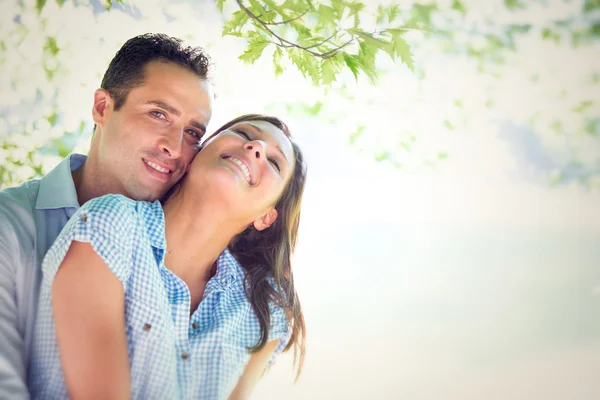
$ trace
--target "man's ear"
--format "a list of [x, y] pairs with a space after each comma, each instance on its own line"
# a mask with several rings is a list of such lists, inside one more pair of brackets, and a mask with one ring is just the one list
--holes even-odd
[[97, 89], [94, 94], [94, 101], [92, 113], [93, 118], [95, 125], [103, 126], [106, 118], [106, 114], [108, 109], [113, 106], [113, 100], [108, 91], [104, 89]]
[[278, 214], [277, 210], [274, 208], [272, 208], [264, 214], [256, 219], [253, 224], [255, 229], [259, 231], [261, 231], [267, 228], [273, 224], [277, 218]]

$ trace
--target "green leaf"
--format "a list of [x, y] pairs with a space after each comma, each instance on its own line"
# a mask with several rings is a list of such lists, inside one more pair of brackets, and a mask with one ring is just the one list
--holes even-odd
[[57, 5], [60, 7], [62, 7], [67, 0], [56, 0]]
[[375, 59], [377, 48], [371, 46], [364, 41], [359, 43], [359, 52], [357, 58], [358, 63], [363, 71], [370, 79], [371, 83], [375, 83], [377, 79], [376, 67], [375, 63]]
[[289, 48], [291, 49], [287, 49], [288, 55], [292, 61], [305, 78], [310, 78], [313, 84], [318, 85], [320, 80], [320, 75], [319, 66], [317, 58], [302, 50], [294, 48]]
[[518, 0], [504, 0], [504, 3], [506, 7], [510, 10], [522, 9], [525, 8], [525, 5]]
[[106, 10], [110, 10], [110, 9], [112, 5], [112, 0], [105, 0], [105, 8]]
[[55, 126], [56, 122], [58, 118], [58, 116], [56, 112], [53, 113], [53, 114], [47, 117], [46, 116], [46, 120], [52, 125], [50, 126]]
[[280, 76], [283, 72], [284, 70], [281, 63], [283, 57], [283, 53], [280, 47], [278, 46], [277, 46], [273, 54], [273, 60], [274, 70], [275, 76]]
[[306, 71], [309, 77], [310, 76], [312, 81], [314, 85], [319, 85], [321, 78], [320, 67], [318, 59], [307, 52], [303, 51], [303, 59], [306, 66]]
[[343, 57], [346, 64], [350, 70], [351, 70], [355, 77], [355, 79], [358, 79], [358, 70], [359, 64], [356, 56], [343, 52]]
[[437, 9], [437, 5], [434, 4], [424, 5], [417, 3], [413, 5], [412, 10], [413, 16], [418, 20], [425, 24], [427, 26], [431, 26], [431, 14]]
[[46, 0], [36, 0], [36, 9], [38, 13], [41, 13], [46, 3]]
[[338, 55], [326, 59], [321, 62], [321, 84], [327, 86], [335, 81], [338, 73], [340, 72], [341, 68], [340, 62], [340, 58], [338, 58], [339, 53]]
[[336, 18], [341, 19], [347, 6], [346, 5], [344, 1], [334, 0], [331, 1], [332, 9], [334, 10], [335, 16]]
[[379, 24], [383, 23], [385, 19], [386, 15], [386, 11], [382, 5], [380, 3], [377, 8], [377, 12], [376, 23]]
[[356, 130], [349, 136], [349, 144], [351, 145], [355, 145], [357, 141], [363, 134], [366, 128], [364, 125], [358, 125]]
[[225, 0], [217, 0], [217, 6], [219, 10], [222, 14], [223, 11], [223, 7], [224, 7]]
[[323, 106], [323, 102], [319, 101], [314, 104], [314, 105], [310, 107], [306, 107], [305, 110], [310, 116], [315, 116], [319, 114]]
[[395, 55], [400, 58], [402, 62], [406, 64], [411, 70], [414, 70], [414, 64], [409, 44], [404, 40], [402, 36], [405, 31], [402, 30], [392, 29], [387, 29], [392, 35], [392, 41]]
[[234, 12], [229, 20], [225, 22], [222, 32], [222, 36], [228, 35], [237, 36], [240, 30], [245, 24], [249, 18], [248, 14], [241, 10]]
[[365, 4], [364, 3], [359, 1], [355, 1], [355, 2], [348, 3], [347, 5], [350, 11], [350, 15], [354, 15], [359, 13], [360, 12], [365, 8]]
[[582, 101], [578, 106], [573, 108], [572, 111], [579, 113], [581, 113], [590, 107], [594, 104], [594, 102], [590, 100], [584, 100], [586, 101]]
[[60, 50], [57, 45], [56, 40], [54, 37], [47, 37], [46, 43], [44, 47], [45, 49], [49, 51], [52, 56], [56, 56]]
[[557, 45], [560, 41], [560, 35], [557, 33], [548, 28], [544, 28], [542, 31], [542, 38], [546, 40], [553, 40]]
[[452, 8], [458, 11], [462, 14], [466, 14], [466, 10], [464, 6], [460, 0], [454, 0], [452, 6]]
[[269, 43], [270, 42], [266, 41], [261, 41], [257, 42], [253, 41], [249, 42], [247, 48], [244, 53], [240, 56], [238, 58], [243, 61], [250, 64], [254, 63], [262, 54], [264, 50]]
[[398, 4], [393, 4], [388, 10], [388, 21], [389, 23], [393, 22], [400, 13], [400, 8]]
[[59, 157], [64, 158], [68, 156], [71, 152], [72, 149], [64, 143], [59, 139], [54, 139], [53, 142], [54, 146], [56, 146], [57, 152]]
[[586, 0], [583, 9], [584, 13], [587, 13], [595, 10], [599, 8], [600, 8], [600, 0]]

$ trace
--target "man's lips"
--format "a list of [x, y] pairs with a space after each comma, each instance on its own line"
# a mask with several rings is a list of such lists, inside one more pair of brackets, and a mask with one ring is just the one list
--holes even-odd
[[231, 155], [223, 155], [222, 158], [229, 161], [237, 167], [243, 174], [246, 180], [250, 185], [254, 185], [252, 173], [252, 170], [247, 160], [244, 159], [244, 158]]
[[163, 182], [167, 182], [170, 178], [172, 173], [176, 168], [173, 166], [162, 163], [156, 161], [152, 161], [144, 159], [142, 159], [145, 165], [147, 170], [149, 171], [152, 176]]
[[161, 172], [167, 174], [170, 172], [176, 171], [174, 166], [165, 164], [157, 161], [152, 161], [144, 159], [146, 158], [141, 158], [143, 159], [145, 164], [153, 168], [159, 172]]

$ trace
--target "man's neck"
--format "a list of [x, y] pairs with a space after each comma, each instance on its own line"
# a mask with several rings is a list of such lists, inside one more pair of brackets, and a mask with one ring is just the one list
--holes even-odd
[[78, 201], [80, 206], [92, 199], [112, 192], [106, 188], [106, 186], [93, 172], [94, 167], [92, 162], [89, 157], [77, 170], [71, 172], [74, 184], [77, 194]]

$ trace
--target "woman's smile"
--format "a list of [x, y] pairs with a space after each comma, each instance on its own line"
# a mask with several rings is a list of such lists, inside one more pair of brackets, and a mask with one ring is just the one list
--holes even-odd
[[247, 161], [242, 158], [239, 158], [235, 156], [224, 155], [222, 158], [232, 163], [238, 167], [238, 168], [243, 174], [246, 180], [250, 185], [254, 185], [254, 182], [252, 174], [252, 169]]

